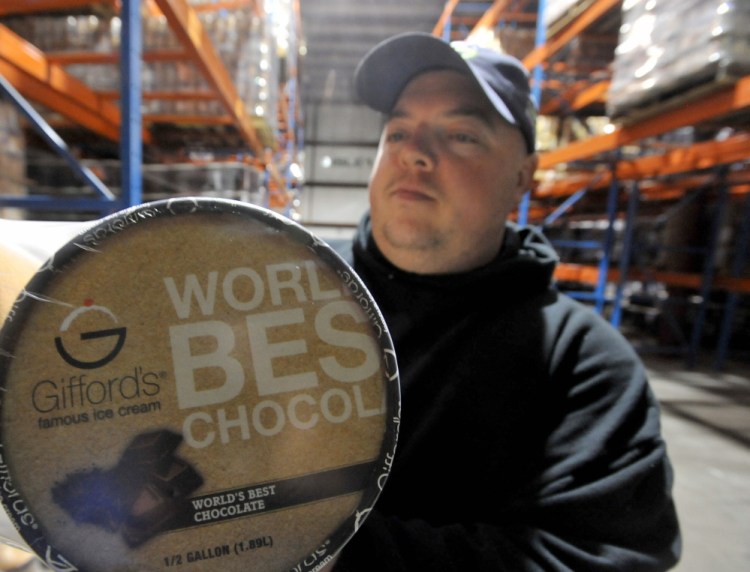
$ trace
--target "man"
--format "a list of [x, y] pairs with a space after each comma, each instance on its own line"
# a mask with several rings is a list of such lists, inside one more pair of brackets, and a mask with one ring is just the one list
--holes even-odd
[[551, 282], [557, 255], [540, 233], [505, 221], [530, 185], [536, 165], [534, 119], [526, 72], [515, 59], [468, 45], [456, 49], [429, 34], [405, 34], [378, 45], [360, 63], [355, 81], [361, 100], [387, 115], [369, 188], [371, 209], [360, 225], [351, 249], [342, 251], [371, 290], [389, 326], [398, 357], [402, 387], [402, 421], [394, 468], [375, 509], [340, 555], [334, 571], [404, 571], [565, 570], [584, 571], [665, 570], [676, 562], [680, 548], [677, 520], [670, 493], [672, 473], [660, 433], [658, 406], [649, 388], [642, 365], [628, 343], [593, 311], [557, 292]]

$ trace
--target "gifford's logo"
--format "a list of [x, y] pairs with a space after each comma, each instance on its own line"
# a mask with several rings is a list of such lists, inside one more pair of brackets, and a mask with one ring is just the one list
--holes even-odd
[[86, 299], [83, 305], [75, 309], [65, 318], [60, 328], [60, 335], [55, 338], [55, 346], [59, 354], [68, 364], [81, 369], [93, 369], [101, 367], [112, 361], [122, 349], [126, 336], [126, 327], [111, 327], [119, 322], [116, 317], [107, 307], [94, 304], [94, 300]]

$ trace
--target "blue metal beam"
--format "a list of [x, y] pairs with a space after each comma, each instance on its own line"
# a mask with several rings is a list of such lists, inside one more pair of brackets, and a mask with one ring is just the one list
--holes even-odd
[[[537, 17], [535, 36], [535, 48], [543, 45], [546, 41], [546, 28], [544, 18], [546, 10], [546, 0], [538, 0]], [[543, 68], [541, 64], [534, 67], [532, 76], [531, 97], [538, 109], [540, 105], [543, 79]], [[526, 224], [528, 220], [528, 214], [530, 206], [530, 192], [526, 192], [521, 199], [518, 209], [518, 223], [522, 225]]]
[[566, 291], [565, 294], [573, 298], [581, 300], [596, 301], [598, 299], [598, 295], [596, 292], [582, 291]]
[[588, 192], [589, 188], [584, 188], [575, 192], [566, 199], [551, 213], [545, 218], [543, 224], [548, 225], [553, 223], [561, 216], [573, 205], [579, 201]]
[[140, 68], [142, 61], [141, 20], [140, 12], [141, 2], [137, 0], [124, 0], [121, 12], [122, 25], [121, 42], [121, 142], [120, 146], [122, 177], [122, 202], [125, 207], [139, 205], [142, 201], [142, 177], [141, 173], [142, 157], [142, 144], [141, 131], [142, 127], [141, 106], [141, 77]]
[[[535, 37], [535, 47], [538, 48], [546, 43], [546, 24], [545, 20], [546, 6], [546, 0], [539, 0], [538, 4]], [[537, 105], [540, 106], [543, 78], [543, 66], [539, 64], [534, 67], [533, 73], [532, 98]]]
[[588, 240], [590, 241], [580, 240], [576, 240], [554, 239], [550, 241], [554, 244], [554, 246], [562, 248], [596, 249], [602, 249], [602, 242], [600, 241]]
[[625, 226], [623, 237], [623, 245], [619, 263], [619, 275], [617, 287], [613, 303], [612, 314], [610, 318], [610, 322], [615, 328], [619, 328], [621, 322], [622, 310], [622, 303], [625, 285], [627, 281], [627, 274], [630, 266], [635, 223], [640, 192], [638, 182], [634, 181], [631, 186], [628, 198]]
[[600, 313], [603, 311], [605, 302], [605, 290], [608, 279], [608, 275], [611, 256], [614, 243], [614, 225], [617, 214], [617, 203], [619, 191], [619, 182], [613, 178], [609, 188], [607, 212], [608, 218], [608, 223], [602, 248], [603, 248], [602, 258], [599, 265], [599, 272], [596, 290], [596, 301], [595, 308]]

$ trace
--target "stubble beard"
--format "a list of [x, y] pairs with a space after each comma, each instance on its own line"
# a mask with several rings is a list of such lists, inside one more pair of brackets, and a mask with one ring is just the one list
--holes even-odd
[[434, 228], [428, 223], [424, 222], [404, 224], [403, 222], [388, 221], [382, 228], [382, 238], [393, 248], [405, 252], [424, 253], [437, 252], [444, 243], [444, 238], [438, 230]]

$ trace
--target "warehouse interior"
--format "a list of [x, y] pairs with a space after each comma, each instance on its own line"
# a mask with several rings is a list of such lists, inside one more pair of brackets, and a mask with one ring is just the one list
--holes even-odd
[[663, 410], [663, 429], [676, 471], [676, 495], [684, 533], [684, 558], [676, 569], [685, 572], [747, 570], [750, 556], [750, 338], [750, 3], [726, 0], [409, 0], [142, 0], [36, 0], [32, 2], [0, 1], [0, 240], [47, 255], [88, 222], [148, 200], [199, 195], [239, 200], [269, 208], [327, 239], [349, 237], [367, 205], [367, 182], [379, 139], [382, 118], [359, 102], [352, 87], [355, 66], [368, 49], [387, 37], [406, 31], [429, 32], [448, 41], [468, 40], [495, 47], [519, 58], [529, 71], [539, 112], [537, 137], [540, 165], [535, 184], [513, 216], [520, 222], [540, 226], [555, 245], [561, 260], [555, 276], [560, 289], [592, 306], [629, 338], [646, 363]]

